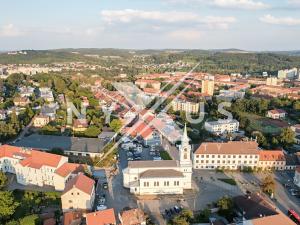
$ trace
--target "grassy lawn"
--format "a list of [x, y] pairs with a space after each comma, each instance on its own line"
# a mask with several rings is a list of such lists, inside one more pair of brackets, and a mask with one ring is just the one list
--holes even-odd
[[243, 116], [248, 118], [251, 121], [250, 126], [251, 130], [255, 131], [259, 131], [263, 133], [264, 134], [278, 134], [281, 132], [281, 128], [270, 123], [265, 122], [268, 120], [268, 119], [262, 116], [257, 115], [249, 113], [242, 113]]
[[160, 151], [160, 155], [163, 160], [172, 160], [172, 159], [168, 152], [164, 151]]
[[221, 179], [223, 178], [219, 178], [217, 179], [223, 182], [234, 186], [237, 185], [236, 181], [233, 179], [229, 178]]

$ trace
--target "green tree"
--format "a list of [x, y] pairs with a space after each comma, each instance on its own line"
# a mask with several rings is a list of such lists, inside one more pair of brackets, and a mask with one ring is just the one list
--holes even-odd
[[294, 143], [295, 139], [295, 132], [289, 128], [283, 128], [279, 137], [279, 141], [282, 145], [283, 147], [287, 147], [292, 145]]
[[111, 129], [115, 131], [115, 132], [119, 132], [120, 128], [121, 130], [122, 124], [121, 120], [117, 119], [113, 119], [110, 123], [109, 125]]
[[263, 192], [270, 194], [274, 193], [275, 191], [275, 187], [276, 187], [274, 178], [271, 176], [267, 176], [263, 179], [261, 187]]
[[227, 196], [223, 196], [225, 197], [220, 198], [217, 203], [218, 208], [219, 206], [219, 211], [220, 215], [225, 216], [227, 218], [231, 216], [233, 212], [233, 203], [232, 199]]
[[0, 170], [0, 190], [2, 190], [6, 185], [8, 180], [6, 175], [2, 172]]
[[6, 218], [12, 215], [15, 211], [19, 204], [14, 198], [12, 192], [8, 191], [1, 191], [0, 194], [0, 218]]
[[98, 127], [94, 126], [89, 126], [91, 127], [88, 127], [84, 133], [85, 136], [88, 137], [98, 137], [98, 135], [99, 135], [101, 131]]

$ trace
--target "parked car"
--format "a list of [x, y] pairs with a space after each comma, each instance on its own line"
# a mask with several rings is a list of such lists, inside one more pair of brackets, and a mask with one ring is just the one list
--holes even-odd
[[96, 207], [97, 211], [106, 210], [107, 208], [107, 206], [105, 205], [99, 205]]
[[105, 198], [101, 197], [99, 200], [99, 205], [104, 205], [106, 201]]
[[109, 183], [105, 182], [103, 184], [103, 189], [108, 189], [108, 184]]
[[155, 156], [153, 158], [154, 161], [158, 161], [162, 160], [161, 157]]

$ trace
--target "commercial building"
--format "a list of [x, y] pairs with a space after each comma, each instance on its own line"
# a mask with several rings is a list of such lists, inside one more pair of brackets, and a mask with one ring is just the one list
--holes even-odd
[[258, 144], [254, 141], [248, 141], [246, 142], [241, 141], [237, 142], [218, 143], [208, 142], [202, 143], [198, 149], [194, 152], [193, 157], [193, 165], [194, 169], [227, 169], [234, 170], [248, 168], [250, 167], [254, 169], [258, 166], [259, 157]]
[[222, 120], [205, 122], [204, 126], [206, 130], [217, 135], [223, 134], [226, 133], [233, 133], [238, 131], [239, 129], [239, 123], [237, 120], [233, 119], [232, 120], [226, 119], [228, 120]]
[[298, 69], [297, 68], [293, 68], [291, 69], [279, 70], [278, 73], [278, 78], [281, 79], [288, 79], [292, 80], [293, 79], [297, 79], [298, 77], [297, 78], [298, 73]]
[[46, 126], [50, 121], [50, 117], [48, 116], [43, 115], [39, 115], [35, 117], [34, 118], [33, 123], [34, 127], [40, 128]]
[[198, 113], [199, 112], [200, 104], [198, 103], [185, 100], [179, 99], [174, 99], [172, 102], [172, 107], [174, 111], [183, 111], [187, 113], [194, 114]]
[[193, 165], [194, 169], [225, 169], [232, 170], [245, 169], [252, 168], [250, 169], [274, 170], [286, 170], [286, 157], [282, 150], [260, 150], [256, 141], [231, 141], [226, 143], [220, 143], [208, 142], [202, 143], [198, 149], [194, 152], [193, 157]]
[[286, 114], [286, 111], [285, 111], [281, 109], [275, 109], [273, 110], [269, 110], [267, 113], [267, 117], [274, 119], [278, 119], [285, 118]]
[[214, 92], [214, 87], [215, 83], [213, 77], [212, 78], [208, 77], [206, 79], [202, 80], [202, 86], [201, 93], [206, 94], [212, 96], [213, 96]]

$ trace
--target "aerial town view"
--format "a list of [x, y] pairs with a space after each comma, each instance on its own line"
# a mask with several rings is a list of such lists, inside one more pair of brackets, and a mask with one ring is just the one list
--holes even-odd
[[0, 225], [300, 225], [300, 0], [294, 0], [122, 0], [58, 1], [11, 0], [1, 2], [0, 27]]

